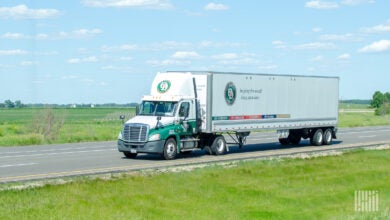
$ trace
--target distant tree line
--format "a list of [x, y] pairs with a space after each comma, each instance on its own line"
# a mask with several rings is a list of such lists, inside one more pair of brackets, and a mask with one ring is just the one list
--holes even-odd
[[373, 96], [373, 98], [371, 102], [371, 107], [374, 108], [375, 108], [375, 114], [378, 115], [383, 115], [390, 114], [390, 94], [389, 92], [383, 93], [379, 91], [376, 91]]
[[371, 100], [356, 99], [352, 99], [350, 100], [340, 100], [340, 103], [353, 104], [358, 104], [369, 105], [371, 104]]
[[96, 104], [45, 104], [41, 103], [29, 104], [24, 104], [19, 100], [14, 101], [8, 100], [6, 100], [2, 103], [0, 103], [0, 108], [11, 108], [9, 109], [16, 108], [128, 108], [135, 107], [139, 104], [137, 103], [118, 104], [114, 103]]
[[14, 102], [10, 100], [5, 100], [4, 103], [0, 103], [0, 108], [22, 108], [26, 106], [19, 100], [17, 100]]

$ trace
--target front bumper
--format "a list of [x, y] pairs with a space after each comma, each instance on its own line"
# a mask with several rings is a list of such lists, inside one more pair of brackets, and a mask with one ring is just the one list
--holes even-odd
[[121, 152], [141, 153], [161, 154], [163, 153], [164, 141], [165, 140], [154, 141], [143, 143], [136, 143], [126, 142], [120, 139], [118, 139], [117, 143], [118, 147], [118, 151]]

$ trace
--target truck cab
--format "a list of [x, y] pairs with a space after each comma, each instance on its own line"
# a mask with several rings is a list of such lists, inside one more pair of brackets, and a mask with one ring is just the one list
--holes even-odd
[[179, 74], [181, 75], [162, 78], [157, 77], [152, 85], [151, 94], [143, 97], [142, 102], [136, 115], [125, 123], [118, 137], [118, 151], [123, 152], [126, 157], [131, 158], [136, 157], [138, 153], [151, 153], [163, 155], [165, 159], [174, 159], [178, 153], [182, 152], [191, 151], [197, 147], [197, 139], [193, 137], [198, 133], [197, 106], [193, 82], [192, 78], [185, 74]]

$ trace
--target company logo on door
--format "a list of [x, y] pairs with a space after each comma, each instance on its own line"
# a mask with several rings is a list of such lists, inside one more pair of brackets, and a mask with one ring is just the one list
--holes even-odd
[[159, 93], [163, 93], [167, 92], [170, 88], [171, 86], [171, 82], [168, 80], [164, 80], [162, 81], [157, 85], [157, 89]]
[[237, 92], [236, 89], [235, 85], [231, 82], [227, 83], [227, 84], [225, 88], [224, 94], [226, 103], [229, 105], [233, 105], [236, 99]]

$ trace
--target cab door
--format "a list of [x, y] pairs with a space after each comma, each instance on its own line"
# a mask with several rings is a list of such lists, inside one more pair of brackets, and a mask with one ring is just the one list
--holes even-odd
[[180, 103], [180, 106], [178, 112], [179, 121], [178, 126], [178, 132], [180, 136], [185, 136], [192, 135], [196, 124], [195, 116], [193, 107], [194, 105], [192, 101], [190, 100], [185, 100]]

